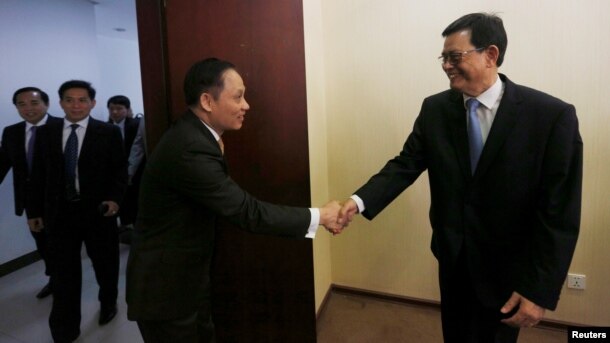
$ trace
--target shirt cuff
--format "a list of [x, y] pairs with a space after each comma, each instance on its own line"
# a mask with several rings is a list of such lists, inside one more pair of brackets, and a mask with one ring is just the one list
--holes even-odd
[[366, 209], [363, 201], [360, 197], [354, 194], [350, 198], [355, 201], [358, 207], [359, 213], [363, 213], [365, 210]]
[[311, 238], [311, 239], [315, 238], [316, 233], [320, 222], [320, 212], [318, 208], [310, 208], [311, 218], [311, 219], [307, 234], [306, 233], [305, 238]]

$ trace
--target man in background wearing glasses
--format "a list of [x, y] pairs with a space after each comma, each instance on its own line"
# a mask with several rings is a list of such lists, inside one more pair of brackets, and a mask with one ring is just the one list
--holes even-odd
[[438, 261], [444, 342], [516, 342], [520, 327], [531, 327], [541, 321], [546, 309], [554, 310], [576, 245], [580, 222], [583, 151], [574, 106], [544, 93], [514, 83], [497, 70], [503, 61], [508, 39], [501, 20], [497, 15], [474, 13], [459, 18], [443, 31], [444, 47], [439, 59], [452, 89], [426, 98], [414, 126], [399, 155], [391, 160], [344, 204], [339, 221], [347, 224], [357, 212], [371, 220], [427, 169], [431, 193], [430, 219], [433, 230], [431, 248]]

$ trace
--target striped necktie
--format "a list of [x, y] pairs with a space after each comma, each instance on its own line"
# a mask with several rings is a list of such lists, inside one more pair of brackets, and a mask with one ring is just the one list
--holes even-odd
[[78, 156], [78, 139], [76, 133], [76, 129], [80, 126], [77, 124], [70, 124], [71, 131], [68, 137], [64, 150], [65, 171], [66, 187], [66, 199], [70, 200], [77, 197], [76, 184], [76, 171]]

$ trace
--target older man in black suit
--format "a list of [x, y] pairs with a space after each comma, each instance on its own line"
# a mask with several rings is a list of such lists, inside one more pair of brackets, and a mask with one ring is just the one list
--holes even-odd
[[[28, 211], [28, 205], [27, 190], [30, 186], [30, 179], [32, 168], [34, 152], [34, 145], [38, 128], [49, 122], [61, 122], [61, 119], [53, 117], [47, 113], [49, 102], [49, 97], [45, 92], [35, 87], [25, 87], [15, 91], [12, 101], [24, 121], [4, 128], [2, 136], [2, 142], [0, 146], [0, 184], [12, 167], [13, 173], [15, 214], [19, 216]], [[45, 265], [45, 274], [50, 276], [50, 264], [48, 256], [48, 240], [44, 227], [38, 226], [30, 226], [30, 231], [35, 241], [37, 249]], [[53, 293], [50, 281], [37, 293], [36, 298], [43, 298]]]
[[83, 241], [93, 265], [97, 281], [100, 287], [98, 298], [101, 304], [99, 324], [104, 325], [116, 315], [117, 308], [119, 257], [116, 217], [127, 183], [126, 161], [124, 156], [120, 131], [117, 127], [90, 117], [90, 113], [95, 104], [95, 90], [87, 81], [74, 80], [63, 83], [59, 89], [60, 104], [65, 113], [64, 120], [56, 124], [49, 123], [40, 129], [37, 141], [32, 190], [38, 194], [28, 216], [33, 226], [43, 221], [49, 233], [51, 263], [62, 267], [52, 268], [54, 299], [49, 322], [54, 340], [58, 342], [71, 342], [80, 335], [80, 304], [82, 279], [81, 260], [81, 248]]
[[371, 220], [427, 169], [431, 193], [432, 253], [438, 258], [444, 342], [516, 342], [520, 327], [530, 327], [537, 324], [547, 309], [554, 310], [576, 245], [580, 222], [583, 145], [574, 106], [541, 92], [514, 83], [497, 70], [503, 61], [507, 40], [502, 20], [493, 14], [473, 13], [460, 18], [448, 26], [442, 34], [445, 40], [440, 61], [450, 83], [450, 89], [425, 99], [413, 129], [399, 155], [390, 161], [346, 202], [341, 212], [341, 220], [349, 220], [358, 212]]
[[214, 342], [214, 328], [211, 317], [209, 268], [213, 253], [214, 233], [218, 216], [224, 216], [241, 226], [254, 232], [299, 238], [312, 237], [319, 224], [336, 229], [336, 216], [340, 207], [337, 202], [331, 202], [321, 209], [311, 209], [274, 205], [257, 200], [239, 187], [229, 176], [221, 137], [224, 131], [241, 129], [249, 106], [245, 99], [245, 88], [242, 78], [231, 63], [212, 58], [195, 63], [187, 73], [184, 84], [184, 91], [189, 109], [165, 134], [153, 152], [146, 167], [141, 186], [140, 207], [127, 268], [127, 286], [128, 318], [137, 322], [145, 342]]

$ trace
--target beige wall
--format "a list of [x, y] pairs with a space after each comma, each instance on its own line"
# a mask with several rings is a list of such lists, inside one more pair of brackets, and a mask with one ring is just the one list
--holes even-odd
[[[311, 198], [313, 206], [320, 206], [327, 202], [330, 198], [328, 190], [329, 181], [328, 177], [327, 138], [327, 124], [325, 104], [325, 90], [322, 22], [320, 0], [304, 1], [303, 6], [306, 55], [306, 69], [309, 143], [310, 157]], [[321, 228], [313, 244], [315, 283], [316, 310], [318, 310], [332, 282], [331, 275], [331, 264], [330, 235]]]
[[[433, 0], [424, 2], [411, 0], [304, 0], [306, 57], [312, 182], [312, 197], [316, 206], [324, 203], [327, 197], [345, 199], [399, 151], [412, 126], [424, 97], [445, 90], [449, 85], [436, 59], [442, 48], [441, 32], [453, 20], [466, 13], [481, 11], [499, 13], [504, 20], [509, 40], [505, 63], [499, 70], [514, 81], [549, 93], [575, 105], [580, 122], [585, 151], [581, 234], [570, 272], [587, 274], [587, 288], [584, 292], [564, 289], [557, 311], [547, 314], [548, 319], [593, 325], [610, 325], [610, 268], [607, 263], [610, 259], [610, 208], [608, 197], [610, 190], [610, 86], [610, 2], [603, 0], [556, 0], [536, 1], [466, 0], [453, 2]], [[426, 173], [371, 223], [358, 217], [344, 234], [334, 238], [321, 231], [314, 244], [317, 307], [331, 283], [415, 298], [438, 300], [437, 265], [429, 249], [431, 229], [428, 220], [429, 193]]]

